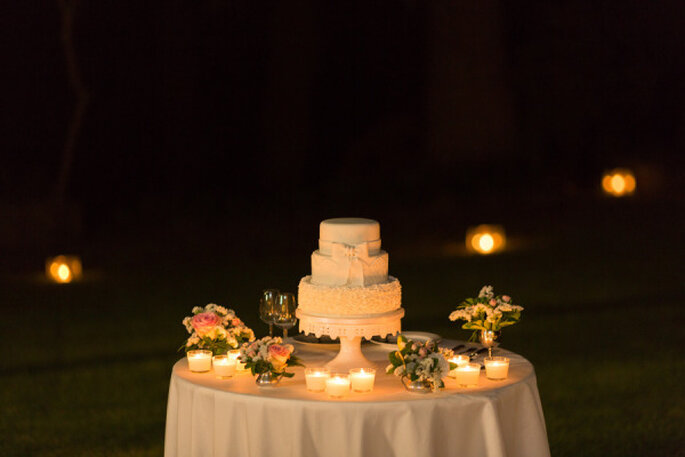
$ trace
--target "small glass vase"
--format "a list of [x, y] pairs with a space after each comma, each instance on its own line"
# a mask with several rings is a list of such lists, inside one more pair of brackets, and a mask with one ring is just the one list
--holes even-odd
[[493, 348], [498, 346], [501, 341], [501, 330], [494, 331], [492, 330], [480, 330], [478, 334], [479, 340], [482, 345], [488, 348], [488, 356], [492, 357]]
[[268, 371], [269, 372], [259, 373], [255, 381], [257, 385], [261, 387], [265, 387], [274, 386], [280, 382], [281, 376], [277, 375], [272, 372]]
[[401, 379], [402, 383], [407, 391], [414, 393], [420, 393], [424, 394], [433, 392], [432, 386], [429, 381], [418, 381], [420, 380], [412, 381], [408, 378], [403, 376]]

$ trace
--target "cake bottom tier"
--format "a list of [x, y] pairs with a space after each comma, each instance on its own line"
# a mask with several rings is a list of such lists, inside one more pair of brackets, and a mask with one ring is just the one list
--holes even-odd
[[306, 276], [301, 279], [298, 289], [298, 295], [299, 309], [305, 312], [322, 316], [337, 317], [369, 317], [380, 314], [391, 312], [401, 307], [401, 284], [396, 278], [389, 276], [386, 282], [363, 287], [355, 286], [331, 286], [312, 284], [310, 276]]

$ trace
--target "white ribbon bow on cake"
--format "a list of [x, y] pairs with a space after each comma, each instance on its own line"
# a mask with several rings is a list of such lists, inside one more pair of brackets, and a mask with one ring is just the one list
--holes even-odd
[[333, 242], [331, 245], [331, 255], [335, 263], [342, 269], [347, 270], [347, 284], [358, 286], [364, 286], [364, 266], [369, 265], [373, 262], [368, 253], [368, 242], [364, 242], [356, 245], [348, 245], [343, 243]]

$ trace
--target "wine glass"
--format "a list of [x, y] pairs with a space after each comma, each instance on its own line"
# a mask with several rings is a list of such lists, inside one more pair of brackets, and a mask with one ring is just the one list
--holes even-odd
[[293, 327], [297, 320], [295, 313], [297, 305], [294, 294], [290, 293], [281, 293], [278, 298], [278, 301], [276, 307], [276, 311], [274, 314], [274, 324], [283, 329], [283, 338], [287, 338], [288, 329]]
[[269, 325], [269, 336], [273, 338], [273, 327], [277, 303], [280, 291], [276, 289], [267, 289], [262, 292], [259, 305], [259, 311], [260, 319], [265, 323]]

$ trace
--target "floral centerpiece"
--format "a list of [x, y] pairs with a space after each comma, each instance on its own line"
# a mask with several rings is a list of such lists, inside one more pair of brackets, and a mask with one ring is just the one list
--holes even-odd
[[296, 366], [304, 366], [298, 358], [292, 354], [294, 347], [289, 344], [283, 344], [282, 338], [278, 337], [267, 337], [248, 343], [242, 344], [239, 360], [244, 363], [246, 368], [250, 370], [253, 375], [261, 375], [258, 379], [258, 385], [260, 378], [268, 377], [271, 381], [263, 384], [277, 382], [282, 377], [292, 377], [295, 373], [290, 373], [285, 371], [287, 367]]
[[[401, 377], [405, 385], [409, 390], [418, 391], [436, 391], [444, 386], [442, 379], [447, 376], [450, 370], [456, 368], [457, 364], [447, 361], [454, 354], [451, 350], [438, 347], [436, 342], [429, 340], [423, 343], [410, 340], [400, 334], [397, 339], [398, 350], [390, 353], [389, 358], [390, 363], [386, 369], [386, 373]], [[405, 378], [409, 383], [405, 383]]]
[[492, 286], [488, 285], [483, 287], [476, 298], [468, 298], [458, 305], [456, 310], [449, 315], [450, 321], [463, 320], [462, 328], [474, 331], [470, 339], [472, 341], [479, 337], [483, 344], [491, 349], [500, 337], [501, 328], [513, 325], [519, 322], [521, 317], [521, 312], [524, 308], [513, 303], [510, 295], [495, 295]]
[[194, 307], [192, 311], [193, 315], [183, 318], [183, 324], [190, 335], [182, 348], [186, 351], [197, 349], [204, 349], [211, 350], [214, 355], [223, 354], [232, 349], [238, 349], [243, 343], [255, 340], [254, 332], [249, 328], [238, 318], [233, 310], [211, 303], [203, 307], [199, 306]]

